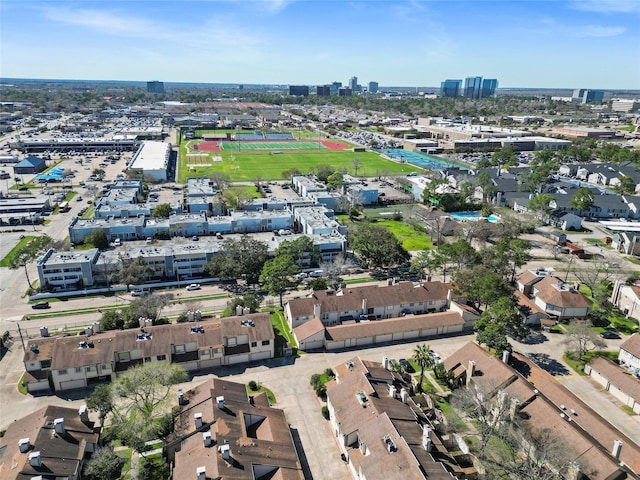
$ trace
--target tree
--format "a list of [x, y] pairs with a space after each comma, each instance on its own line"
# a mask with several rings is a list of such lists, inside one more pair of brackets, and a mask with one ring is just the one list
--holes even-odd
[[567, 349], [567, 353], [574, 354], [575, 358], [579, 360], [590, 350], [602, 348], [606, 347], [606, 343], [591, 329], [592, 325], [592, 321], [585, 319], [573, 319], [566, 328], [567, 332], [565, 342]]
[[168, 401], [173, 385], [186, 381], [187, 373], [184, 368], [174, 363], [148, 362], [128, 369], [119, 376], [111, 385], [113, 395], [119, 398], [114, 413], [116, 419], [113, 423], [116, 437], [121, 439], [125, 444], [138, 451], [142, 449], [145, 442], [155, 438], [161, 429], [158, 421], [160, 417], [169, 412]]
[[124, 459], [116, 454], [112, 446], [110, 444], [97, 447], [91, 458], [87, 463], [85, 472], [87, 477], [91, 480], [114, 480], [120, 477], [121, 470], [125, 463]]
[[305, 235], [293, 240], [284, 240], [275, 251], [275, 256], [285, 255], [289, 255], [298, 266], [309, 265], [317, 265], [319, 260], [321, 257], [321, 252], [319, 248], [310, 237]]
[[144, 283], [153, 273], [153, 269], [145, 263], [143, 257], [137, 257], [133, 259], [127, 258], [120, 256], [119, 261], [120, 268], [116, 273], [114, 279], [118, 282], [125, 285], [136, 285]]
[[227, 303], [227, 307], [224, 312], [222, 316], [235, 316], [237, 306], [249, 309], [249, 313], [253, 313], [257, 312], [260, 307], [262, 301], [262, 297], [253, 293], [247, 293], [241, 297], [234, 297]]
[[351, 244], [354, 252], [360, 260], [361, 264], [370, 268], [385, 268], [402, 264], [408, 261], [410, 257], [408, 253], [389, 230], [382, 226], [366, 224], [357, 227], [351, 235]]
[[326, 183], [329, 177], [336, 171], [334, 167], [326, 164], [320, 164], [315, 167], [315, 172], [316, 176], [321, 182]]
[[455, 242], [441, 245], [438, 251], [443, 255], [444, 255], [448, 263], [454, 263], [459, 271], [464, 266], [468, 266], [476, 264], [480, 258], [477, 252], [468, 241], [461, 239]]
[[226, 239], [223, 244], [221, 251], [210, 260], [203, 268], [212, 276], [224, 278], [245, 278], [248, 283], [256, 283], [267, 259], [268, 251], [266, 243], [254, 239], [244, 234], [239, 240], [231, 239]]
[[131, 321], [135, 324], [139, 318], [147, 318], [155, 321], [159, 319], [161, 314], [161, 311], [170, 304], [174, 294], [161, 294], [159, 295], [149, 295], [141, 297], [138, 297], [131, 302], [129, 308]]
[[106, 384], [101, 384], [96, 386], [90, 396], [86, 400], [86, 404], [89, 409], [98, 412], [100, 424], [102, 426], [108, 414], [112, 412], [114, 407], [113, 399], [110, 385]]
[[530, 200], [526, 207], [539, 215], [548, 214], [551, 209], [551, 204], [555, 201], [555, 197], [550, 194], [538, 194]]
[[328, 187], [332, 190], [337, 190], [345, 184], [344, 182], [342, 173], [338, 172], [334, 172], [328, 177], [327, 178], [327, 187]]
[[352, 166], [354, 170], [354, 176], [357, 177], [358, 175], [358, 171], [362, 164], [362, 163], [359, 157], [358, 158], [357, 156], [352, 159]]
[[212, 173], [209, 177], [215, 189], [221, 192], [225, 190], [229, 183], [230, 179], [230, 175], [224, 172], [219, 171]]
[[511, 238], [503, 237], [496, 243], [494, 250], [497, 258], [508, 268], [510, 276], [506, 279], [513, 283], [515, 277], [516, 269], [528, 263], [531, 259], [529, 242], [518, 238]]
[[100, 321], [100, 326], [101, 330], [105, 331], [119, 329], [123, 329], [125, 325], [130, 319], [130, 311], [128, 307], [122, 310], [107, 310], [103, 311]]
[[570, 206], [575, 209], [579, 211], [586, 211], [590, 209], [593, 204], [593, 197], [589, 188], [584, 187], [580, 187], [573, 196], [570, 201]]
[[85, 245], [92, 245], [100, 250], [105, 250], [109, 247], [109, 243], [107, 235], [104, 229], [100, 228], [95, 228], [90, 234], [85, 237], [84, 242]]
[[153, 209], [152, 216], [154, 218], [168, 218], [172, 212], [172, 208], [170, 204], [164, 203], [163, 204], [159, 204]]
[[611, 260], [604, 257], [595, 256], [591, 261], [582, 263], [578, 266], [574, 264], [572, 268], [569, 264], [571, 273], [582, 283], [588, 287], [593, 293], [601, 283], [611, 281], [617, 271], [614, 268]]
[[416, 274], [421, 278], [425, 277], [425, 272], [428, 277], [431, 277], [432, 273], [443, 267], [447, 261], [445, 257], [439, 250], [425, 250], [420, 252], [412, 259], [410, 269], [412, 273]]
[[518, 159], [515, 147], [507, 146], [509, 147], [504, 147], [492, 153], [492, 163], [499, 167], [503, 167], [508, 168], [514, 166], [518, 164]]
[[459, 271], [454, 275], [454, 281], [457, 290], [466, 293], [469, 301], [473, 303], [478, 307], [482, 305], [486, 306], [491, 305], [504, 297], [509, 297], [513, 291], [513, 287], [499, 274], [488, 270], [483, 266], [478, 266], [471, 268], [466, 268]]
[[422, 393], [422, 385], [424, 377], [424, 370], [430, 368], [434, 366], [435, 362], [428, 345], [424, 344], [420, 344], [415, 347], [412, 358], [413, 358], [420, 368], [420, 374], [418, 386], [418, 390]]
[[507, 339], [508, 334], [519, 340], [524, 339], [530, 332], [529, 328], [524, 324], [522, 316], [519, 311], [515, 302], [511, 297], [503, 297], [492, 303], [483, 311], [480, 319], [474, 325], [474, 329], [477, 333], [477, 341], [493, 350], [497, 355], [501, 355], [504, 350], [511, 351], [512, 349]]
[[614, 185], [613, 189], [617, 193], [622, 195], [635, 193], [636, 189], [636, 183], [631, 177], [627, 176], [623, 176], [618, 179], [620, 180], [618, 184]]
[[42, 235], [33, 239], [17, 252], [10, 262], [9, 268], [14, 269], [21, 267], [23, 267], [28, 283], [29, 289], [31, 289], [31, 283], [26, 266], [38, 257], [47, 249], [48, 249], [52, 241], [50, 236]]
[[297, 286], [297, 282], [292, 280], [292, 276], [299, 270], [290, 255], [280, 255], [265, 263], [260, 276], [260, 280], [271, 295], [278, 295], [280, 300], [280, 307], [283, 308], [283, 296], [285, 291]]

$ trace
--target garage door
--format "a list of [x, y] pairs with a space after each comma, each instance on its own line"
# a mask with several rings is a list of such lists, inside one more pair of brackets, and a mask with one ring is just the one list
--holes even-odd
[[80, 380], [75, 380], [60, 382], [60, 389], [63, 390], [67, 390], [83, 388], [86, 386], [85, 381], [84, 379], [78, 379]]
[[376, 343], [378, 343], [391, 342], [393, 338], [392, 334], [388, 334], [384, 335], [380, 335], [376, 337]]
[[30, 393], [33, 392], [39, 391], [48, 390], [50, 389], [49, 382], [47, 381], [43, 381], [41, 382], [32, 382], [27, 384], [27, 389]]
[[371, 337], [366, 337], [364, 338], [359, 338], [356, 340], [356, 344], [357, 346], [368, 345], [373, 343], [373, 338]]
[[252, 355], [251, 357], [252, 361], [269, 359], [270, 357], [270, 353], [269, 351], [266, 351], [262, 352], [257, 352], [253, 354]]
[[229, 357], [228, 365], [229, 364], [233, 364], [244, 363], [249, 361], [249, 354], [243, 354], [241, 355], [237, 355]]

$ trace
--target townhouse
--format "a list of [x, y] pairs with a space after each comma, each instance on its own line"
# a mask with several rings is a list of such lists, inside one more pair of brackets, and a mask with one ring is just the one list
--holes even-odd
[[97, 383], [114, 380], [118, 373], [136, 365], [154, 361], [179, 364], [189, 371], [274, 358], [274, 334], [269, 315], [264, 312], [250, 315], [208, 320], [201, 322], [152, 326], [150, 320], [140, 319], [140, 330], [135, 329], [101, 332], [97, 322], [86, 328], [83, 335], [68, 337], [48, 337], [48, 330], [40, 331], [44, 337], [29, 341], [24, 357], [25, 372], [24, 383], [29, 393], [51, 390], [56, 392], [87, 387]]
[[196, 387], [178, 394], [178, 404], [174, 416], [174, 431], [167, 439], [166, 450], [169, 460], [174, 462], [173, 480], [222, 478], [236, 480], [266, 480], [270, 479], [301, 480], [305, 479], [290, 428], [283, 410], [271, 407], [265, 393], [248, 394], [245, 385], [215, 378], [211, 378]]
[[[456, 461], [464, 455], [456, 456], [448, 452], [426, 414], [410, 395], [411, 387], [388, 370], [388, 360], [383, 359], [383, 363], [368, 361], [356, 357], [343, 364], [335, 366], [336, 378], [327, 383], [327, 405], [330, 423], [342, 455], [354, 479], [378, 480], [396, 478], [405, 480], [420, 479], [440, 480], [460, 478], [477, 474], [473, 467], [463, 467]], [[447, 458], [446, 462], [436, 460]]]
[[637, 376], [640, 372], [640, 334], [635, 333], [628, 338], [628, 339], [624, 341], [620, 347], [618, 358], [620, 365]]
[[603, 357], [595, 357], [585, 365], [585, 373], [595, 380], [607, 391], [635, 413], [640, 415], [640, 369], [634, 374], [607, 358]]
[[97, 448], [99, 437], [99, 430], [89, 418], [87, 406], [83, 405], [79, 410], [56, 406], [46, 406], [29, 415], [10, 424], [0, 439], [0, 477], [4, 480], [50, 479], [81, 480], [84, 463]]
[[513, 424], [512, 431], [516, 438], [526, 432], [547, 431], [551, 440], [562, 446], [562, 451], [555, 454], [560, 464], [551, 466], [570, 478], [588, 478], [592, 480], [603, 480], [633, 478], [640, 479], [640, 447], [610, 424], [605, 418], [595, 412], [548, 373], [520, 354], [504, 355], [501, 361], [476, 344], [470, 342], [444, 360], [444, 368], [453, 374], [462, 388], [472, 387], [497, 402], [510, 402], [502, 420]]

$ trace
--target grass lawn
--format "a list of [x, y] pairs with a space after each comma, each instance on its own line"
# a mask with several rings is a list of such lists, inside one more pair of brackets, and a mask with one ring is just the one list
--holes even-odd
[[630, 407], [626, 405], [624, 405], [620, 407], [624, 412], [631, 416], [637, 416], [638, 414]]
[[264, 311], [267, 311], [271, 313], [271, 320], [276, 338], [275, 341], [275, 352], [276, 356], [282, 356], [282, 350], [286, 343], [288, 342], [294, 347], [298, 346], [290, 330], [283, 313], [281, 309], [268, 309]]
[[640, 328], [636, 322], [629, 318], [616, 316], [612, 316], [607, 319], [611, 322], [610, 327], [615, 330], [622, 333], [630, 335], [636, 332], [640, 332]]
[[436, 402], [436, 407], [441, 410], [442, 414], [446, 417], [449, 425], [454, 431], [461, 431], [466, 429], [466, 424], [449, 403], [448, 398], [442, 397], [437, 397]]
[[124, 460], [124, 463], [121, 469], [121, 475], [118, 480], [128, 480], [132, 479], [132, 475], [130, 471], [131, 469], [131, 463], [132, 451], [129, 447], [128, 449], [116, 451], [116, 455]]
[[590, 244], [611, 250], [614, 248], [611, 246], [599, 239], [591, 238], [585, 238], [584, 240]]
[[249, 395], [264, 392], [266, 393], [268, 400], [271, 405], [275, 405], [276, 403], [276, 398], [272, 391], [269, 389], [261, 385], [258, 385], [258, 389], [256, 390], [252, 390], [247, 384], [246, 388]]
[[587, 363], [596, 356], [601, 356], [615, 361], [618, 357], [618, 351], [591, 351], [593, 352], [588, 352], [579, 360], [574, 359], [565, 353], [563, 356], [563, 360], [578, 374], [582, 376], [585, 376], [584, 368]]
[[152, 455], [144, 457], [140, 455], [139, 468], [138, 466], [139, 474], [139, 478], [160, 479], [168, 478], [170, 471], [169, 466], [164, 461], [161, 453]]
[[364, 277], [344, 280], [344, 281], [347, 285], [354, 284], [365, 283], [375, 281], [377, 280], [373, 277], [371, 277], [367, 276], [369, 277]]
[[293, 152], [284, 151], [277, 155], [270, 155], [268, 151], [244, 152], [221, 152], [215, 154], [222, 158], [222, 162], [215, 162], [209, 166], [195, 167], [196, 172], [191, 172], [187, 164], [187, 150], [184, 142], [180, 146], [179, 171], [179, 182], [184, 183], [187, 177], [194, 176], [208, 176], [215, 172], [226, 172], [230, 177], [231, 181], [254, 181], [259, 177], [263, 180], [284, 180], [283, 172], [295, 168], [306, 174], [320, 164], [327, 164], [338, 170], [344, 168], [351, 174], [355, 173], [352, 165], [353, 159], [357, 157], [361, 164], [358, 170], [358, 176], [375, 176], [385, 174], [417, 172], [422, 171], [418, 167], [414, 167], [409, 164], [402, 164], [387, 160], [373, 152], [331, 151], [330, 150]]
[[25, 371], [20, 378], [18, 382], [18, 389], [19, 393], [24, 394], [22, 395], [27, 395], [28, 393], [27, 389], [23, 382], [24, 377], [26, 373]]
[[35, 238], [35, 236], [24, 236], [18, 243], [0, 262], [0, 267], [8, 267], [17, 254], [24, 248], [28, 245], [29, 242]]
[[402, 221], [388, 220], [375, 222], [375, 224], [385, 226], [391, 232], [407, 251], [412, 251], [429, 249], [433, 248], [433, 245], [428, 234], [415, 229], [413, 226]]

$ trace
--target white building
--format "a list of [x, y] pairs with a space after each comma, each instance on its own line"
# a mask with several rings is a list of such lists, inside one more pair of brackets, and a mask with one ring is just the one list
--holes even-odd
[[144, 141], [132, 159], [128, 166], [129, 170], [137, 170], [157, 181], [167, 181], [167, 177], [166, 172], [171, 151], [171, 145], [167, 143], [156, 141]]

